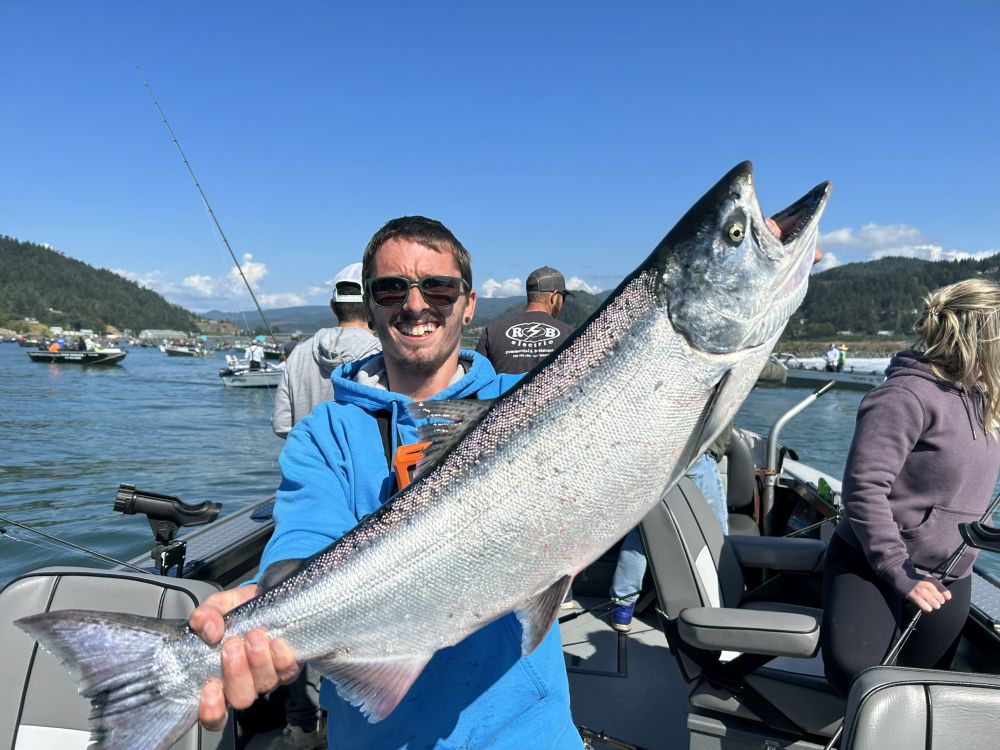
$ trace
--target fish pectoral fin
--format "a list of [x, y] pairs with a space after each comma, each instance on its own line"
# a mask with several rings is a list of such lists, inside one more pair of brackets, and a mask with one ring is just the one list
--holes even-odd
[[526, 655], [533, 651], [546, 636], [551, 628], [557, 613], [572, 583], [572, 576], [566, 575], [538, 594], [529, 599], [524, 606], [517, 610], [516, 615], [522, 627], [522, 655]]
[[430, 659], [432, 655], [415, 655], [363, 660], [350, 659], [341, 652], [308, 661], [315, 669], [334, 683], [341, 697], [361, 710], [372, 723], [378, 722], [390, 714], [403, 698]]
[[411, 403], [407, 405], [407, 410], [413, 421], [427, 421], [418, 428], [418, 439], [422, 442], [427, 442], [431, 445], [424, 449], [421, 457], [417, 463], [412, 477], [414, 481], [422, 475], [426, 474], [438, 461], [472, 429], [478, 424], [484, 414], [493, 404], [494, 399], [446, 399]]
[[259, 594], [273, 588], [293, 574], [299, 571], [305, 561], [305, 558], [295, 558], [276, 561], [268, 566], [258, 580]]

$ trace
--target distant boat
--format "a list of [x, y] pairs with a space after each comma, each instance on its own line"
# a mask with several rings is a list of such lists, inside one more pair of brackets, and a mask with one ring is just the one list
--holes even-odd
[[241, 388], [268, 388], [277, 387], [282, 381], [284, 367], [273, 367], [266, 363], [262, 369], [251, 370], [246, 360], [238, 360], [234, 355], [226, 355], [227, 366], [219, 369], [219, 375], [226, 387]]
[[127, 351], [116, 348], [107, 348], [109, 349], [82, 351], [78, 350], [69, 350], [49, 351], [45, 350], [29, 351], [28, 355], [31, 360], [36, 362], [81, 364], [86, 366], [103, 365], [110, 365], [121, 361], [126, 357]]
[[183, 345], [167, 345], [160, 348], [167, 356], [184, 357], [199, 357], [212, 356], [213, 352], [203, 347], [199, 347]]
[[846, 388], [856, 390], [871, 390], [885, 381], [886, 377], [884, 371], [876, 369], [857, 369], [853, 367], [848, 367], [839, 372], [826, 370], [822, 368], [805, 366], [797, 362], [793, 357], [783, 361], [786, 368], [786, 385], [795, 386], [817, 387], [825, 383], [832, 381], [836, 383], [838, 388]]

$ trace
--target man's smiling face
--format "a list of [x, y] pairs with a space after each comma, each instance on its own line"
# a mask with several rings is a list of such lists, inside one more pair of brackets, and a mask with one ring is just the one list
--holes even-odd
[[[369, 299], [367, 305], [386, 360], [401, 370], [417, 375], [433, 376], [451, 359], [457, 364], [463, 321], [473, 317], [476, 297], [474, 291], [461, 295], [452, 306], [436, 307], [429, 305], [418, 288], [411, 287], [401, 307], [380, 307]], [[371, 278], [399, 276], [415, 281], [428, 276], [442, 276], [461, 277], [461, 272], [450, 250], [438, 251], [405, 238], [391, 238], [378, 248], [373, 258]]]

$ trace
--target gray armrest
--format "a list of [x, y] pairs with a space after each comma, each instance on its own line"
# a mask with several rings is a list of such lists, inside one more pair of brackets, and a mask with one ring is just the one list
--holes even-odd
[[746, 652], [758, 654], [809, 658], [818, 650], [821, 612], [811, 608], [765, 602], [757, 602], [740, 608], [699, 607], [684, 609], [678, 619], [679, 634], [686, 643], [702, 649]]
[[826, 543], [818, 539], [742, 536], [728, 536], [726, 540], [742, 567], [765, 568], [790, 572], [816, 572], [823, 567], [826, 548]]

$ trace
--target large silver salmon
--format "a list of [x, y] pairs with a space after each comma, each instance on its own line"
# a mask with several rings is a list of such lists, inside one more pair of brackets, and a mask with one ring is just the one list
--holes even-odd
[[[736, 414], [807, 286], [821, 214], [830, 190], [826, 182], [774, 217], [783, 232], [781, 241], [767, 228], [754, 193], [751, 164], [743, 162], [711, 189], [576, 333], [506, 395], [493, 402], [429, 402], [412, 406], [415, 416], [429, 420], [421, 435], [435, 444], [417, 470], [419, 478], [363, 523], [293, 572], [266, 572], [260, 595], [226, 615], [227, 634], [241, 634], [258, 627], [290, 641], [300, 661], [308, 661], [337, 684], [339, 692], [377, 721], [391, 713], [433, 654], [514, 609], [523, 627], [523, 651], [528, 654], [548, 633], [571, 578], [631, 529]], [[220, 649], [207, 646], [182, 623], [70, 609], [29, 617], [16, 622], [76, 675], [83, 695], [93, 700], [92, 739], [100, 749], [166, 748], [195, 723], [200, 688], [209, 677], [220, 675]]]

